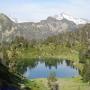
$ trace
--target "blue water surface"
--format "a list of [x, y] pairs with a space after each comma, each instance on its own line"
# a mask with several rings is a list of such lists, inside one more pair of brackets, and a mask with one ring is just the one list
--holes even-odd
[[28, 79], [37, 78], [47, 78], [50, 72], [53, 71], [55, 72], [57, 77], [64, 78], [68, 78], [75, 77], [79, 76], [79, 70], [78, 69], [74, 67], [74, 69], [72, 66], [68, 66], [66, 62], [64, 60], [63, 63], [58, 63], [57, 67], [51, 66], [53, 67], [50, 67], [46, 66], [44, 62], [42, 63], [43, 62], [38, 62], [37, 66], [31, 69], [28, 67], [27, 66], [27, 70], [24, 72], [24, 76], [28, 78]]

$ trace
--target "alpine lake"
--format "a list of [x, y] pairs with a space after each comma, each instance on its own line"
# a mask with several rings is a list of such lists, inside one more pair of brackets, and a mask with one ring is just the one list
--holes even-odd
[[18, 64], [17, 65], [17, 70], [20, 72], [28, 79], [43, 78], [47, 78], [48, 77], [50, 72], [55, 72], [56, 76], [56, 77], [65, 78], [77, 77], [81, 74], [79, 74], [79, 69], [75, 67], [73, 63], [75, 63], [73, 61], [60, 59], [50, 59], [52, 58], [48, 59], [44, 59], [38, 58], [40, 59], [32, 59], [28, 60], [30, 59], [19, 60]]

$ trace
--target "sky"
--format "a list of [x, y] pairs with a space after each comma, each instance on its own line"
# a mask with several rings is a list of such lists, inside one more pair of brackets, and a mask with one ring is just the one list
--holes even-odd
[[37, 22], [41, 20], [45, 19], [49, 16], [59, 15], [60, 13], [64, 12], [68, 14], [78, 18], [82, 18], [90, 20], [90, 0], [0, 0], [0, 13], [3, 13], [10, 17], [13, 20], [17, 20], [19, 22], [29, 22], [27, 21], [33, 22]]

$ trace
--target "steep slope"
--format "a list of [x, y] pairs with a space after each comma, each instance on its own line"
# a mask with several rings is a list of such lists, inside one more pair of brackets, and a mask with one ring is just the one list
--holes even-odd
[[0, 42], [1, 40], [6, 41], [4, 40], [8, 41], [12, 40], [10, 39], [13, 38], [13, 34], [14, 36], [17, 28], [16, 24], [12, 21], [9, 19], [11, 18], [9, 18], [5, 15], [1, 13], [0, 16]]
[[43, 20], [37, 23], [29, 23], [31, 22], [25, 23], [19, 23], [19, 31], [22, 30], [23, 31], [22, 34], [25, 38], [30, 40], [31, 39], [40, 40], [41, 39], [45, 39], [50, 36], [56, 35], [62, 32], [65, 32], [75, 30], [77, 29], [77, 25], [71, 21], [69, 21], [66, 19], [58, 20], [52, 17], [49, 17], [45, 20]]

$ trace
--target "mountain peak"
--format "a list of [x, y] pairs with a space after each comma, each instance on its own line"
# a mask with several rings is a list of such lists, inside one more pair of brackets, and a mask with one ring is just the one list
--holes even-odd
[[4, 23], [12, 22], [13, 22], [8, 16], [2, 13], [0, 13], [0, 23], [3, 23], [2, 21], [6, 22]]
[[66, 19], [73, 22], [78, 25], [80, 24], [84, 24], [88, 23], [88, 21], [83, 19], [74, 17], [70, 15], [67, 15], [69, 14], [62, 12], [64, 13], [62, 13], [59, 15], [55, 15], [54, 18], [56, 18], [58, 20]]

